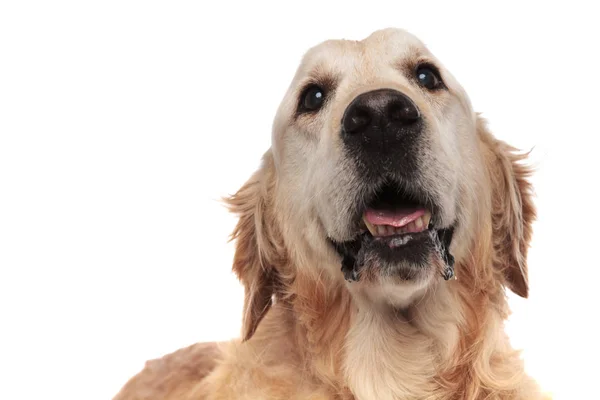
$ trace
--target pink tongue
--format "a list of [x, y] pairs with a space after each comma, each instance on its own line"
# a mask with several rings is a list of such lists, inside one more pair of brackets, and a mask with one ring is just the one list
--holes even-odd
[[389, 225], [397, 228], [402, 227], [421, 217], [425, 213], [425, 209], [408, 209], [386, 210], [377, 210], [368, 208], [365, 213], [365, 216], [368, 222], [374, 225]]

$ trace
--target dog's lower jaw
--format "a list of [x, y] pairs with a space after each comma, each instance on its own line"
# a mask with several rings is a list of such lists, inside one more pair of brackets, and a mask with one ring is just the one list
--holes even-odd
[[[348, 282], [355, 282], [360, 280], [362, 275], [366, 274], [365, 270], [373, 267], [365, 264], [365, 258], [362, 249], [363, 245], [360, 238], [344, 243], [338, 243], [330, 240], [337, 252], [342, 257], [341, 266], [341, 270], [344, 277]], [[438, 259], [442, 262], [443, 266], [440, 271], [441, 275], [446, 281], [456, 277], [454, 268], [455, 260], [454, 256], [451, 254], [450, 249], [454, 232], [454, 227], [437, 230], [429, 230], [428, 233], [429, 246], [432, 253], [428, 260]], [[405, 280], [412, 280], [417, 277], [413, 274], [414, 275], [402, 278]], [[431, 268], [419, 262], [417, 265], [421, 265], [425, 268]], [[385, 264], [391, 264], [387, 261]], [[402, 265], [401, 261], [398, 266]], [[383, 265], [383, 261], [379, 263]]]

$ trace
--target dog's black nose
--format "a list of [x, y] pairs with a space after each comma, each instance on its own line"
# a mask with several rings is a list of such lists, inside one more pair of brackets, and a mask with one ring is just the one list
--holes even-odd
[[345, 135], [364, 135], [366, 141], [369, 136], [378, 135], [388, 132], [393, 135], [416, 123], [420, 120], [420, 113], [417, 107], [410, 98], [398, 91], [390, 89], [380, 89], [361, 94], [356, 97], [347, 108], [342, 119], [342, 127]]
[[359, 168], [371, 174], [368, 179], [377, 179], [383, 174], [391, 174], [404, 177], [408, 177], [418, 172], [418, 166], [419, 154], [425, 151], [426, 141], [423, 140], [425, 123], [417, 106], [408, 96], [396, 90], [388, 89], [380, 89], [361, 94], [354, 99], [345, 110], [341, 123], [341, 134], [343, 142], [351, 157], [356, 161]]

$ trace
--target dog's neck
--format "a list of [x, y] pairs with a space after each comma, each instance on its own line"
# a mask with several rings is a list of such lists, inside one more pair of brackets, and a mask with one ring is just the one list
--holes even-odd
[[[485, 378], [477, 377], [477, 363], [488, 367], [480, 368], [482, 373], [504, 374], [509, 379], [519, 374], [520, 363], [513, 365], [514, 371], [502, 369], [492, 370], [494, 353], [506, 350], [507, 341], [502, 330], [502, 321], [505, 316], [506, 302], [502, 293], [471, 293], [468, 275], [457, 281], [442, 281], [400, 311], [396, 307], [369, 307], [368, 303], [356, 301], [344, 282], [328, 282], [324, 279], [314, 280], [307, 276], [298, 275], [290, 289], [289, 308], [297, 321], [295, 338], [300, 341], [298, 348], [306, 348], [306, 354], [302, 355], [306, 364], [310, 365], [315, 378], [334, 387], [338, 394], [349, 388], [359, 399], [381, 399], [428, 398], [438, 391], [448, 392], [449, 387], [456, 391], [480, 395]], [[492, 344], [492, 348], [483, 346]]]

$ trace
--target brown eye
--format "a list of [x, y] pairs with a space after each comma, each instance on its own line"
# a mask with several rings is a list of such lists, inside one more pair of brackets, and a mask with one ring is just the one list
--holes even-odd
[[434, 68], [427, 65], [417, 67], [416, 72], [415, 72], [418, 83], [425, 88], [429, 90], [434, 90], [439, 88], [443, 86], [443, 83], [439, 75], [438, 71]]
[[316, 85], [312, 85], [305, 89], [301, 97], [300, 107], [300, 111], [315, 111], [321, 108], [324, 102], [325, 98], [325, 91], [320, 87]]

